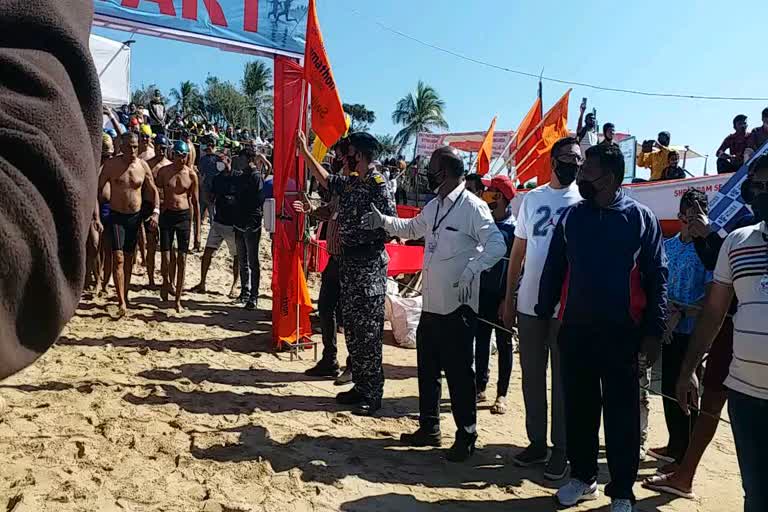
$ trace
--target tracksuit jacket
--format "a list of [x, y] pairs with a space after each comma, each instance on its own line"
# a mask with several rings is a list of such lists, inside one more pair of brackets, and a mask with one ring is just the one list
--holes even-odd
[[631, 198], [620, 189], [614, 202], [603, 209], [584, 200], [568, 208], [561, 216], [555, 230], [541, 278], [538, 303], [535, 310], [539, 317], [550, 318], [560, 302], [559, 317], [563, 325], [599, 326], [623, 328], [630, 327], [639, 329], [641, 336], [662, 336], [665, 329], [667, 294], [667, 263], [660, 224], [651, 211]]

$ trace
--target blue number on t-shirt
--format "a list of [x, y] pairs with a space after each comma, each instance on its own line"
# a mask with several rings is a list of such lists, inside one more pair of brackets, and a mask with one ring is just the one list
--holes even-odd
[[[554, 227], [556, 223], [556, 218], [552, 218], [552, 209], [548, 206], [544, 205], [537, 209], [536, 214], [542, 216], [535, 222], [533, 234], [538, 237], [544, 237], [548, 235], [549, 229], [550, 227]], [[565, 206], [557, 209], [556, 214], [557, 217], [565, 210]]]

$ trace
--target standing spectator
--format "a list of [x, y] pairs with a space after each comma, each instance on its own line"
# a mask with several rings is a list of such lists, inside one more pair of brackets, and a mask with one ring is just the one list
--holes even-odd
[[705, 296], [705, 286], [711, 279], [711, 273], [707, 271], [697, 254], [689, 228], [691, 220], [701, 211], [708, 212], [708, 202], [706, 194], [692, 187], [682, 195], [678, 217], [681, 222], [681, 230], [678, 235], [665, 241], [664, 246], [668, 258], [669, 272], [668, 294], [670, 302], [666, 333], [662, 350], [662, 393], [666, 396], [663, 401], [665, 417], [669, 440], [665, 447], [651, 449], [647, 453], [661, 460], [671, 460], [670, 465], [663, 467], [661, 473], [666, 474], [675, 472], [685, 455], [696, 419], [695, 415], [691, 418], [686, 417], [676, 401], [667, 397], [673, 397], [676, 391], [676, 385], [698, 314], [698, 304]]
[[585, 100], [580, 104], [580, 114], [577, 125], [577, 138], [579, 142], [582, 155], [585, 153], [588, 148], [598, 144], [598, 135], [595, 117], [593, 113], [588, 113], [585, 118], [584, 115], [587, 105]]
[[215, 153], [215, 140], [207, 135], [201, 143], [201, 151], [203, 154], [200, 159], [198, 166], [200, 177], [199, 181], [200, 185], [200, 191], [199, 195], [201, 216], [201, 222], [206, 216], [207, 211], [209, 219], [212, 221], [214, 213], [214, 206], [210, 200], [212, 192], [212, 186], [214, 177], [224, 170], [225, 165], [222, 161], [220, 156]]
[[[464, 164], [456, 149], [445, 145], [435, 151], [430, 160], [428, 173], [429, 189], [437, 191], [437, 195], [413, 220], [382, 216], [376, 209], [362, 220], [370, 228], [383, 227], [390, 234], [412, 240], [425, 237], [423, 301], [422, 312], [417, 334], [417, 347], [419, 394], [419, 428], [413, 433], [401, 434], [401, 442], [411, 446], [441, 446], [440, 423], [441, 372], [445, 371], [450, 394], [452, 411], [457, 428], [456, 439], [447, 456], [449, 461], [462, 462], [474, 453], [477, 436], [476, 389], [472, 345], [479, 306], [480, 274], [495, 265], [504, 254], [505, 245], [486, 204], [474, 195], [466, 192], [464, 181]], [[345, 310], [345, 327], [348, 320]]]
[[[477, 399], [478, 403], [486, 401], [486, 390], [489, 379], [489, 366], [491, 342], [491, 335], [494, 329], [490, 324], [500, 325], [502, 322], [500, 313], [506, 291], [507, 259], [500, 260], [490, 269], [481, 273], [478, 319], [475, 334], [475, 358]], [[508, 176], [501, 175], [487, 181], [487, 189], [483, 194], [483, 199], [488, 205], [495, 223], [504, 238], [507, 255], [511, 249], [514, 238], [515, 229], [514, 216], [508, 207], [515, 194], [515, 186]], [[513, 364], [513, 343], [511, 333], [505, 329], [495, 328], [498, 361], [497, 398], [491, 410], [491, 414], [505, 414], [507, 410], [507, 396]]]
[[736, 172], [740, 168], [744, 161], [744, 153], [749, 143], [747, 132], [747, 115], [739, 114], [733, 120], [734, 132], [726, 137], [716, 152], [717, 160], [717, 168], [718, 174]]
[[259, 247], [262, 229], [264, 197], [264, 180], [257, 168], [257, 163], [254, 155], [245, 170], [236, 176], [235, 211], [234, 223], [235, 239], [240, 270], [241, 292], [240, 301], [245, 303], [245, 308], [251, 310], [256, 309], [259, 294], [260, 276]]
[[669, 164], [668, 154], [670, 151], [669, 145], [671, 140], [671, 136], [669, 132], [664, 131], [659, 133], [657, 141], [647, 140], [643, 142], [641, 152], [637, 156], [637, 166], [648, 168], [651, 170], [650, 181], [662, 180], [664, 170]]
[[632, 488], [637, 477], [640, 449], [640, 418], [638, 368], [638, 352], [644, 352], [649, 366], [656, 362], [666, 325], [666, 290], [667, 270], [660, 224], [651, 211], [626, 195], [621, 186], [624, 175], [624, 157], [617, 146], [598, 146], [589, 149], [578, 179], [579, 191], [584, 200], [568, 209], [561, 215], [554, 233], [542, 275], [536, 312], [540, 318], [549, 319], [560, 303], [559, 316], [562, 322], [558, 338], [562, 356], [562, 371], [571, 480], [556, 492], [559, 503], [568, 507], [582, 500], [594, 499], [600, 494], [597, 485], [600, 418], [603, 411], [608, 464], [612, 481], [606, 486], [606, 494], [612, 498], [611, 512], [631, 512], [635, 498]]
[[165, 130], [166, 108], [161, 95], [160, 91], [156, 89], [153, 97], [150, 102], [149, 114], [150, 124], [154, 133], [161, 133], [165, 134]]
[[484, 185], [481, 177], [477, 174], [472, 173], [466, 176], [465, 181], [465, 186], [468, 191], [473, 194], [479, 198], [482, 198], [483, 193], [485, 190], [485, 185]]
[[618, 143], [614, 142], [615, 128], [614, 124], [609, 122], [604, 124], [603, 129], [603, 135], [604, 137], [600, 144], [605, 145], [615, 145]]
[[678, 152], [673, 150], [668, 152], [668, 164], [662, 174], [662, 180], [669, 180], [684, 179], [686, 175], [685, 170], [679, 166], [680, 156]]
[[[525, 467], [547, 462], [544, 473], [547, 478], [556, 480], [564, 477], [568, 469], [566, 453], [566, 436], [559, 350], [556, 343], [557, 325], [554, 313], [545, 319], [537, 318], [534, 309], [538, 300], [540, 281], [555, 225], [564, 210], [582, 199], [574, 182], [577, 171], [583, 160], [577, 138], [566, 137], [553, 144], [551, 164], [553, 170], [551, 182], [525, 194], [519, 211], [508, 271], [504, 319], [507, 328], [513, 327], [517, 316], [522, 384], [526, 415], [526, 430], [530, 445], [514, 457], [515, 464]], [[547, 370], [551, 360], [551, 428], [552, 454], [548, 454], [547, 434], [548, 426]]]
[[695, 370], [712, 344], [728, 312], [734, 295], [739, 303], [738, 313], [734, 316], [733, 357], [725, 384], [728, 389], [728, 408], [745, 495], [744, 512], [768, 511], [768, 489], [765, 484], [765, 476], [768, 472], [768, 438], [764, 435], [768, 427], [768, 346], [765, 342], [768, 332], [768, 310], [765, 305], [768, 292], [766, 237], [768, 214], [768, 156], [763, 155], [750, 164], [750, 173], [743, 189], [743, 198], [751, 207], [758, 224], [734, 230], [725, 240], [720, 251], [714, 273], [713, 283], [708, 292], [678, 381], [676, 398], [686, 414], [690, 414], [689, 407], [690, 397], [699, 390]]

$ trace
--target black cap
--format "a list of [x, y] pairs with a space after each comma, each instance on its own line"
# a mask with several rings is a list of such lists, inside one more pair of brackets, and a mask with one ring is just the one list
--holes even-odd
[[349, 143], [357, 149], [371, 154], [373, 160], [377, 157], [381, 150], [381, 146], [377, 139], [372, 135], [366, 132], [356, 132], [349, 135], [348, 138]]

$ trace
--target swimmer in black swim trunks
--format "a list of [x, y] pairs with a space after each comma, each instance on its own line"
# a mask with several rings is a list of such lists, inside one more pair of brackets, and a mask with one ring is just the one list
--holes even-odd
[[[176, 282], [175, 307], [178, 312], [182, 311], [181, 296], [184, 285], [187, 252], [189, 248], [190, 232], [193, 219], [195, 220], [195, 236], [194, 241], [195, 251], [200, 249], [200, 213], [198, 191], [198, 177], [186, 164], [189, 153], [188, 145], [182, 141], [177, 141], [173, 148], [173, 163], [160, 169], [157, 174], [158, 187], [163, 190], [162, 213], [160, 217], [160, 243], [162, 258], [161, 270], [163, 277], [163, 285], [161, 289], [161, 298], [167, 301], [172, 282]], [[175, 275], [169, 271], [169, 261], [174, 237], [177, 243], [177, 262]]]
[[119, 309], [118, 315], [122, 317], [127, 313], [129, 289], [139, 228], [142, 220], [142, 197], [150, 201], [153, 210], [150, 216], [150, 227], [156, 230], [159, 217], [159, 195], [150, 169], [146, 162], [138, 158], [138, 137], [133, 133], [126, 133], [121, 138], [122, 155], [106, 161], [99, 177], [99, 190], [103, 190], [105, 185], [109, 182], [110, 190], [110, 228], [114, 265], [114, 277]]
[[[151, 230], [149, 224], [152, 221], [148, 219], [144, 225], [144, 230], [146, 234], [146, 265], [148, 276], [150, 289], [156, 289], [155, 276], [155, 257], [157, 250], [159, 238], [158, 232]], [[168, 156], [168, 152], [170, 148], [170, 142], [165, 135], [159, 134], [155, 139], [155, 157], [146, 162], [152, 170], [155, 181], [157, 181], [157, 174], [160, 169], [172, 163]], [[159, 189], [161, 204], [163, 197], [163, 191]], [[175, 268], [175, 263], [171, 266]]]

